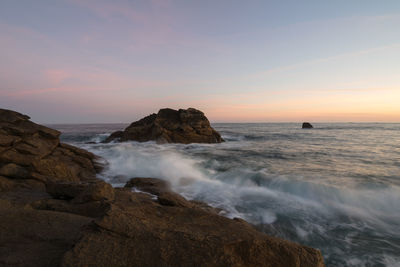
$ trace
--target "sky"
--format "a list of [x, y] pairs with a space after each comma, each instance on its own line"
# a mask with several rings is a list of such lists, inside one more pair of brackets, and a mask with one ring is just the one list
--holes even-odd
[[338, 0], [333, 1], [313, 0], [240, 1], [234, 0], [147, 0], [143, 1], [69, 0], [0, 0], [0, 108], [12, 109], [28, 115], [35, 121], [41, 123], [90, 123], [131, 122], [165, 107], [176, 108], [194, 107], [203, 111], [212, 122], [400, 122], [400, 1]]

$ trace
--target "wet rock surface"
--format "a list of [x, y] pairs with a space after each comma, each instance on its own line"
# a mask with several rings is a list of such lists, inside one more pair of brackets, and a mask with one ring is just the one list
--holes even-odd
[[59, 132], [31, 122], [28, 117], [12, 111], [0, 110], [0, 266], [324, 266], [321, 253], [317, 250], [279, 239], [270, 237], [255, 230], [251, 225], [240, 219], [232, 220], [218, 215], [218, 211], [203, 203], [189, 201], [172, 191], [168, 182], [152, 178], [132, 178], [124, 188], [114, 188], [94, 176], [102, 169], [96, 162], [96, 156], [79, 148], [59, 143]]
[[210, 124], [204, 113], [193, 108], [176, 110], [165, 108], [167, 109], [162, 109], [156, 114], [152, 114], [138, 121], [134, 122], [123, 131], [117, 131], [111, 134], [104, 142], [119, 141], [119, 142], [128, 141], [137, 141], [142, 142], [151, 141], [155, 141], [159, 143], [182, 143], [186, 144], [191, 143], [219, 143], [224, 141], [218, 132], [213, 129]]
[[150, 193], [150, 194], [159, 195], [164, 192], [170, 192], [171, 190], [171, 186], [169, 182], [163, 180], [151, 178], [135, 177], [137, 178], [132, 178], [125, 184], [125, 188], [136, 188], [139, 190]]

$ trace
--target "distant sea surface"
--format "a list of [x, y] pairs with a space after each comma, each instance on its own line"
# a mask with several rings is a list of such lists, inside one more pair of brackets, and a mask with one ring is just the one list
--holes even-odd
[[300, 129], [301, 124], [285, 123], [266, 123], [262, 124], [213, 124], [214, 128], [221, 133], [226, 142], [219, 144], [172, 144], [158, 145], [153, 142], [140, 143], [136, 142], [101, 144], [86, 144], [101, 141], [111, 132], [125, 128], [126, 124], [49, 125], [62, 132], [61, 141], [84, 148], [106, 159], [109, 163], [109, 168], [99, 176], [115, 186], [121, 186], [130, 177], [155, 177], [170, 181], [175, 190], [187, 198], [203, 201], [215, 207], [223, 209], [223, 215], [231, 218], [240, 217], [252, 223], [265, 233], [307, 245], [321, 250], [327, 266], [400, 266], [400, 124], [376, 124], [358, 123], [328, 124], [316, 123], [314, 129]]

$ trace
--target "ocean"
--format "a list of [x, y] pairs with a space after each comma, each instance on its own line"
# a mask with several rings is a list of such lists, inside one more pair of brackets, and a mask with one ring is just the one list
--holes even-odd
[[87, 144], [101, 141], [111, 132], [125, 128], [126, 124], [48, 125], [61, 131], [61, 140], [88, 150], [104, 158], [110, 164], [100, 177], [115, 186], [123, 186], [128, 179], [134, 177], [154, 177], [170, 181], [174, 189], [186, 198], [202, 201], [222, 210], [221, 214], [231, 218], [240, 217], [255, 225], [260, 231], [309, 246], [320, 249], [327, 266], [400, 266], [400, 124], [372, 123], [316, 123], [313, 129], [301, 129], [300, 123], [283, 123], [237, 124], [219, 123], [212, 125], [227, 142], [219, 144], [157, 144], [153, 142], [140, 143], [136, 142], [101, 144]]

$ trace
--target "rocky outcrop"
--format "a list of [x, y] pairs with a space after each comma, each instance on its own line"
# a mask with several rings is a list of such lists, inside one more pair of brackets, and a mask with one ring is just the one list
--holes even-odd
[[313, 128], [312, 124], [308, 122], [304, 122], [302, 125], [302, 128], [305, 129], [309, 129]]
[[[182, 197], [175, 199], [176, 194], [170, 191], [167, 185], [158, 179], [140, 178], [134, 178], [126, 186], [139, 185], [139, 189], [158, 195], [155, 201], [150, 194], [140, 193], [132, 194], [129, 188], [116, 189], [116, 198], [106, 216], [95, 221], [91, 228], [87, 228], [84, 235], [74, 247], [64, 255], [61, 266], [323, 266], [322, 258], [319, 251], [286, 241], [270, 237], [255, 230], [251, 225], [240, 219], [232, 220], [209, 212], [195, 202], [188, 201]], [[160, 196], [169, 194], [170, 201], [166, 202]]]
[[159, 143], [182, 143], [186, 144], [191, 143], [219, 143], [223, 141], [219, 133], [212, 128], [208, 120], [202, 112], [193, 108], [176, 110], [165, 108], [167, 109], [162, 109], [156, 114], [152, 114], [138, 121], [134, 122], [123, 131], [118, 131], [111, 134], [104, 142], [118, 141], [120, 142], [132, 140], [142, 142], [151, 141], [155, 141]]
[[113, 188], [105, 182], [94, 178], [100, 168], [93, 154], [69, 145], [61, 144], [58, 138], [59, 132], [30, 122], [28, 117], [11, 111], [0, 110], [0, 167], [0, 266], [324, 266], [321, 253], [317, 250], [265, 235], [255, 230], [251, 225], [240, 219], [232, 220], [218, 215], [218, 210], [201, 203], [187, 200], [171, 190], [168, 182], [151, 178], [133, 178], [122, 188]]
[[[0, 245], [0, 266], [58, 266], [64, 253], [70, 249], [82, 236], [82, 229], [91, 223], [93, 219], [85, 214], [93, 215], [94, 207], [86, 208], [76, 206], [72, 208], [69, 200], [61, 200], [57, 203], [58, 199], [53, 198], [47, 191], [47, 187], [52, 184], [65, 183], [96, 183], [96, 173], [101, 170], [101, 165], [96, 162], [97, 156], [84, 150], [65, 144], [60, 143], [58, 131], [31, 122], [28, 116], [9, 110], [0, 109]], [[84, 201], [95, 203], [92, 198], [86, 196], [91, 192], [78, 196]], [[99, 199], [98, 203], [106, 201]]]
[[103, 167], [96, 161], [97, 157], [93, 154], [84, 150], [66, 144], [60, 143], [59, 137], [60, 132], [34, 123], [30, 121], [28, 116], [9, 110], [0, 109], [0, 175], [14, 179], [33, 179], [41, 182], [54, 181], [79, 181], [83, 179], [90, 179], [95, 178], [96, 173]]

